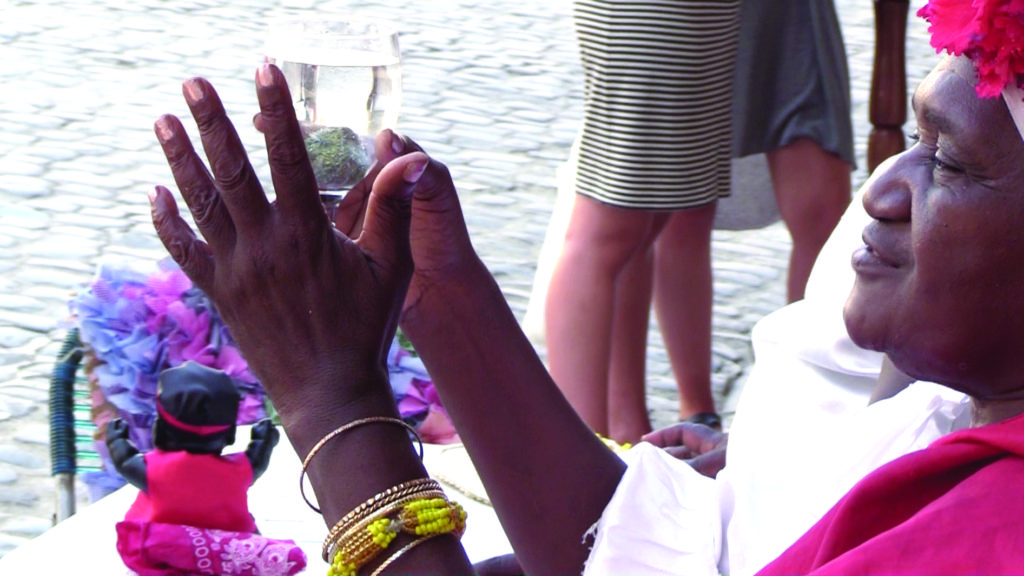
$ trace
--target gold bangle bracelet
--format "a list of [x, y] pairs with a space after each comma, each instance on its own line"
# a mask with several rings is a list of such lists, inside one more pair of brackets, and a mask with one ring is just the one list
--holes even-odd
[[424, 492], [411, 494], [388, 505], [373, 511], [362, 518], [358, 522], [347, 527], [335, 540], [331, 541], [327, 547], [327, 554], [325, 561], [332, 563], [333, 559], [339, 548], [344, 547], [344, 543], [357, 537], [370, 523], [379, 518], [384, 517], [399, 510], [409, 503], [413, 501], [425, 498], [445, 498], [443, 491], [426, 491]]
[[394, 562], [414, 548], [425, 542], [443, 534], [431, 534], [415, 540], [406, 545], [387, 558], [384, 562], [373, 571], [370, 576], [379, 576]]
[[322, 554], [324, 561], [329, 561], [329, 548], [360, 515], [367, 513], [371, 506], [383, 507], [397, 500], [409, 495], [432, 490], [441, 491], [440, 485], [434, 480], [430, 478], [418, 478], [395, 486], [377, 494], [365, 501], [347, 514], [336, 523], [329, 532], [324, 542]]
[[422, 439], [416, 430], [409, 424], [397, 418], [381, 416], [375, 416], [355, 420], [337, 428], [320, 439], [312, 448], [303, 461], [299, 481], [300, 494], [308, 506], [317, 513], [321, 513], [321, 509], [310, 502], [304, 491], [304, 480], [309, 465], [313, 458], [323, 447], [326, 443], [340, 435], [357, 427], [373, 423], [386, 423], [404, 427], [415, 438], [419, 446], [419, 457], [422, 462], [424, 451]]

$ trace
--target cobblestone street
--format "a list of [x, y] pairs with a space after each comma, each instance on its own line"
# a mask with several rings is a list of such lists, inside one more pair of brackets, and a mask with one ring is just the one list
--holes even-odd
[[[428, 152], [448, 164], [459, 187], [474, 243], [520, 318], [526, 310], [538, 256], [555, 200], [555, 170], [566, 161], [581, 115], [582, 84], [568, 0], [351, 0], [345, 1], [275, 0], [140, 0], [130, 3], [111, 0], [8, 0], [0, 4], [0, 298], [0, 556], [51, 526], [55, 492], [49, 470], [47, 403], [50, 371], [67, 328], [67, 302], [70, 294], [90, 279], [100, 259], [116, 259], [151, 267], [166, 254], [152, 230], [146, 194], [155, 184], [173, 183], [150, 127], [162, 112], [189, 117], [179, 89], [181, 81], [196, 74], [211, 78], [250, 151], [261, 178], [270, 189], [261, 137], [250, 124], [256, 108], [253, 76], [262, 54], [265, 25], [276, 14], [297, 14], [307, 9], [390, 19], [402, 33], [404, 100], [398, 130], [415, 138]], [[715, 233], [714, 386], [721, 410], [730, 415], [752, 359], [748, 335], [755, 321], [784, 304], [789, 237], [781, 223], [755, 231]], [[871, 1], [837, 0], [850, 63], [858, 169], [853, 175], [855, 186], [864, 180], [868, 95], [874, 39]], [[656, 426], [674, 422], [676, 388], [657, 329], [652, 321], [648, 359], [649, 406]], [[908, 34], [908, 84], [912, 89], [938, 59], [926, 42], [925, 24], [912, 16]]]

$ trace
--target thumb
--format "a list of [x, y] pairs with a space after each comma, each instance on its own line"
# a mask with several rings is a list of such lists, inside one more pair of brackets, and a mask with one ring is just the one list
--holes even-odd
[[413, 191], [427, 166], [430, 160], [425, 154], [417, 152], [393, 160], [383, 167], [373, 184], [368, 202], [363, 228], [357, 241], [358, 246], [375, 261], [382, 264], [393, 265], [404, 262], [411, 263], [411, 251], [409, 243]]

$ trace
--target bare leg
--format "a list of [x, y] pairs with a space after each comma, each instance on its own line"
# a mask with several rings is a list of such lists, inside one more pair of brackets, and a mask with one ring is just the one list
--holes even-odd
[[612, 337], [613, 311], [615, 307], [616, 281], [631, 258], [642, 249], [654, 221], [655, 213], [613, 207], [579, 195], [572, 211], [562, 252], [553, 272], [548, 291], [545, 314], [549, 369], [553, 378], [574, 409], [593, 430], [604, 435], [608, 435], [608, 387]]
[[655, 238], [669, 218], [670, 213], [659, 213], [654, 216], [654, 224], [644, 244], [645, 248], [634, 255], [619, 276], [616, 286], [616, 295], [613, 322], [608, 391], [608, 420], [609, 437], [619, 442], [637, 443], [641, 436], [652, 430], [646, 404], [646, 360], [652, 291], [653, 267], [653, 251], [651, 247]]
[[646, 359], [650, 313], [653, 267], [653, 252], [649, 249], [634, 255], [621, 273], [616, 286], [616, 294], [611, 337], [611, 350], [608, 387], [608, 423], [609, 437], [619, 442], [635, 442], [651, 428], [646, 407]]
[[781, 216], [786, 223], [793, 241], [787, 284], [787, 300], [792, 302], [803, 298], [808, 277], [818, 254], [847, 207], [851, 196], [851, 166], [836, 156], [827, 152], [812, 140], [802, 139], [767, 154], [772, 180]]
[[715, 408], [710, 386], [711, 362], [711, 332], [713, 297], [710, 248], [716, 203], [672, 214], [655, 243], [654, 299], [659, 324], [679, 391], [680, 418], [685, 418], [701, 412], [713, 412]]

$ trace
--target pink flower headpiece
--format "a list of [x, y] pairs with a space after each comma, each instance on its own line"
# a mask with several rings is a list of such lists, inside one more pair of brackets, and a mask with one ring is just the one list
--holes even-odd
[[975, 89], [979, 97], [992, 98], [1002, 95], [1020, 133], [1024, 138], [1024, 92], [1020, 89], [1024, 74], [1024, 0], [931, 0], [916, 13], [930, 23], [931, 45], [939, 52], [945, 51], [956, 56], [964, 55], [972, 60], [980, 77]]

